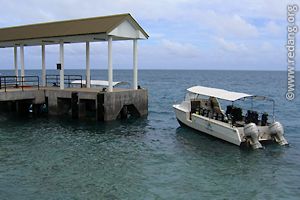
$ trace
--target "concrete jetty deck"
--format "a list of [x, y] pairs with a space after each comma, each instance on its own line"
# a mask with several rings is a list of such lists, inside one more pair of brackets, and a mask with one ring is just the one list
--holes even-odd
[[[141, 89], [138, 85], [138, 40], [146, 40], [149, 36], [137, 22], [129, 13], [123, 14], [90, 18], [69, 20], [25, 25], [12, 27], [0, 28], [0, 48], [12, 48], [14, 57], [14, 76], [10, 76], [6, 75], [0, 76], [0, 111], [15, 111], [19, 113], [32, 113], [37, 115], [41, 113], [47, 113], [50, 115], [70, 115], [74, 118], [94, 118], [100, 121], [109, 121], [121, 118], [125, 118], [129, 115], [142, 116], [147, 114], [148, 110], [148, 95], [147, 90]], [[124, 41], [132, 42], [132, 89], [118, 89], [114, 87], [113, 74], [113, 41]], [[107, 43], [107, 84], [101, 85], [106, 91], [93, 88], [93, 86], [100, 86], [92, 83], [90, 55], [90, 43], [96, 44], [101, 42]], [[85, 80], [82, 79], [82, 75], [65, 75], [64, 49], [65, 45], [70, 45], [75, 43], [85, 43]], [[25, 76], [25, 49], [33, 46], [41, 46], [41, 77], [37, 76]], [[46, 47], [50, 45], [58, 45], [59, 49], [59, 63], [56, 64], [57, 73], [53, 75], [47, 74], [46, 65]], [[72, 87], [72, 81], [80, 81], [80, 88], [76, 87]], [[57, 87], [48, 87], [47, 83]], [[20, 62], [18, 62], [18, 55], [20, 55]], [[19, 75], [19, 63], [21, 70]]]
[[138, 116], [143, 116], [148, 114], [148, 91], [144, 89], [133, 90], [135, 89], [128, 89], [114, 88], [112, 92], [99, 91], [101, 89], [91, 88], [67, 88], [62, 90], [58, 87], [41, 87], [39, 88], [10, 88], [5, 91], [1, 88], [0, 93], [0, 111], [15, 111], [21, 113], [27, 112], [31, 105], [33, 114], [40, 114], [42, 106], [46, 106], [48, 115], [70, 115], [74, 118], [87, 118], [85, 117], [93, 118], [99, 121], [108, 121], [115, 120], [119, 118], [125, 118], [129, 115]]

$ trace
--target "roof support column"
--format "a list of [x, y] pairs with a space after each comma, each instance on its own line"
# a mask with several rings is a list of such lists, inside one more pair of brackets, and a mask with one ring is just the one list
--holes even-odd
[[60, 62], [61, 66], [60, 73], [60, 89], [64, 89], [64, 45], [63, 41], [60, 41]]
[[18, 60], [17, 55], [18, 57], [17, 52], [17, 47], [14, 47], [14, 64], [15, 72], [15, 76], [18, 77]]
[[133, 42], [133, 88], [134, 90], [138, 89], [138, 68], [137, 64], [138, 60], [138, 54], [137, 43], [137, 39], [134, 39]]
[[86, 42], [86, 87], [89, 88], [90, 88], [91, 81], [90, 68], [90, 43], [88, 42]]
[[24, 68], [25, 70], [24, 55], [24, 46], [22, 45], [20, 45], [20, 55], [21, 69], [21, 77], [24, 77], [25, 75], [25, 71]]
[[42, 44], [42, 86], [45, 87], [46, 85], [46, 71], [45, 56], [45, 46], [46, 45]]
[[112, 61], [112, 36], [108, 36], [108, 80], [109, 84], [108, 91], [111, 92], [113, 91], [113, 76]]

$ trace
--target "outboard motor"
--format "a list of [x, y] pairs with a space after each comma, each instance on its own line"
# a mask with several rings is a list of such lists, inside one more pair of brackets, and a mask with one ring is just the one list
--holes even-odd
[[284, 135], [284, 130], [282, 125], [278, 122], [276, 122], [272, 123], [269, 127], [269, 128], [271, 136], [275, 138], [275, 141], [281, 145], [288, 145], [288, 143], [286, 139], [285, 139], [283, 135]]
[[258, 139], [259, 135], [259, 131], [255, 123], [250, 123], [244, 126], [244, 132], [245, 136], [252, 138], [250, 139], [250, 143], [253, 149], [263, 148], [262, 147], [262, 146]]

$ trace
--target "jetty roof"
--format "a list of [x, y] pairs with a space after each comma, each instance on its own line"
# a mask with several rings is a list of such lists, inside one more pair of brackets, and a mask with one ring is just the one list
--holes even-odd
[[100, 41], [107, 41], [108, 36], [112, 36], [114, 41], [115, 40], [147, 39], [149, 36], [130, 14], [123, 14], [90, 18], [89, 18], [43, 23], [4, 28], [0, 28], [0, 47], [10, 47], [22, 45], [27, 46], [32, 46], [44, 44], [58, 44], [61, 40], [65, 43], [72, 43]]

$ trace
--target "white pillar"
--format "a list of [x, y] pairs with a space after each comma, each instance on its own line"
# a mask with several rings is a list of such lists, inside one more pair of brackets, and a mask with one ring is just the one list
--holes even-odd
[[20, 47], [20, 55], [21, 69], [21, 77], [25, 76], [25, 71], [24, 68], [25, 70], [24, 56], [24, 47], [22, 44]]
[[91, 83], [90, 79], [91, 75], [90, 74], [90, 43], [88, 42], [86, 42], [86, 87], [89, 88], [90, 88], [90, 81]]
[[46, 70], [45, 55], [45, 46], [46, 45], [42, 44], [42, 86], [45, 87], [46, 85]]
[[15, 76], [18, 77], [18, 64], [17, 51], [17, 47], [14, 47], [14, 64], [15, 72]]
[[135, 91], [138, 87], [138, 69], [137, 65], [138, 59], [137, 60], [138, 55], [137, 57], [138, 52], [137, 45], [137, 39], [133, 40], [133, 88]]
[[112, 36], [109, 36], [108, 39], [108, 80], [109, 84], [108, 91], [111, 92], [113, 91], [113, 77], [112, 62]]
[[60, 75], [60, 89], [64, 89], [64, 44], [62, 40], [60, 43], [60, 62], [61, 66]]

